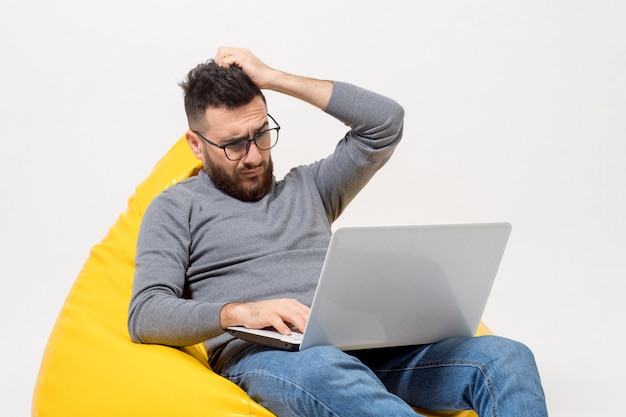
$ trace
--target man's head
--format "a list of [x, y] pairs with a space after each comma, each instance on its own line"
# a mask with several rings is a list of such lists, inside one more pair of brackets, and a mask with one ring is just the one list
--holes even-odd
[[234, 161], [227, 158], [223, 147], [236, 141], [254, 138], [260, 132], [272, 127], [268, 122], [265, 98], [260, 90], [240, 68], [235, 66], [221, 67], [210, 61], [199, 65], [188, 73], [186, 80], [180, 84], [185, 94], [185, 106], [190, 130], [185, 135], [195, 157], [202, 159], [205, 171], [219, 189], [233, 197], [243, 201], [258, 201], [268, 192], [273, 180], [273, 167], [269, 150], [261, 150], [253, 143], [249, 144], [248, 153], [240, 159]]

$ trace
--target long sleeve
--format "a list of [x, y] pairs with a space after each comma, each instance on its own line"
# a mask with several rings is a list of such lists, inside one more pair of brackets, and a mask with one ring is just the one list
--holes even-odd
[[137, 242], [136, 271], [133, 289], [133, 297], [129, 312], [129, 329], [132, 340], [136, 342], [165, 344], [175, 346], [186, 346], [204, 341], [221, 333], [221, 328], [215, 326], [215, 318], [224, 304], [185, 298], [187, 271], [190, 261], [191, 233], [188, 221], [190, 207], [185, 199], [174, 195], [166, 190], [154, 203], [149, 206], [144, 216]]
[[336, 220], [349, 203], [368, 182], [379, 169], [388, 161], [402, 137], [403, 130], [404, 110], [397, 102], [368, 90], [345, 83], [335, 82], [332, 97], [325, 111], [351, 128], [344, 138], [339, 143], [333, 154], [313, 166], [315, 172], [318, 189], [323, 198], [327, 213], [331, 220]]

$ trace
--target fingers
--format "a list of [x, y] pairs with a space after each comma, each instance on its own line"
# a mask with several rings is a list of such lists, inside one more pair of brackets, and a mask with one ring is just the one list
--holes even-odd
[[295, 300], [291, 299], [281, 300], [281, 308], [279, 317], [281, 322], [277, 321], [277, 325], [273, 325], [276, 329], [278, 331], [283, 334], [291, 334], [291, 325], [303, 333], [310, 313], [310, 308]]
[[308, 318], [310, 310], [308, 306], [306, 306], [294, 299], [278, 299], [274, 300], [268, 300], [259, 302], [255, 307], [259, 307], [258, 314], [259, 319], [263, 317], [268, 321], [264, 323], [262, 319], [258, 327], [264, 327], [271, 326], [275, 328], [279, 333], [287, 335], [292, 332], [292, 326], [301, 331], [304, 331]]
[[214, 58], [214, 60], [218, 65], [223, 66], [229, 66], [233, 64], [233, 56], [237, 53], [239, 48], [227, 47], [219, 47]]
[[241, 68], [252, 80], [260, 88], [265, 88], [273, 72], [274, 71], [247, 49], [223, 46], [218, 48], [214, 60], [215, 63], [221, 66], [228, 67], [233, 65]]
[[233, 325], [237, 325], [259, 329], [267, 327], [273, 327], [282, 334], [291, 334], [291, 326], [296, 327], [299, 331], [304, 331], [309, 316], [310, 308], [294, 299], [273, 299], [263, 301], [243, 303], [227, 304], [222, 310], [220, 314], [220, 320], [223, 328]]
[[247, 49], [243, 48], [227, 47], [218, 47], [214, 60], [218, 65], [227, 67], [233, 65], [238, 66], [245, 70], [251, 67], [259, 67], [265, 65]]

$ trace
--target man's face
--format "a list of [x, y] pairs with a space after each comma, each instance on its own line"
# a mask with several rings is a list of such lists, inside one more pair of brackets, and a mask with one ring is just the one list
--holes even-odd
[[[222, 149], [205, 142], [192, 132], [187, 132], [187, 139], [195, 155], [203, 161], [205, 171], [219, 190], [239, 200], [250, 202], [259, 200], [268, 192], [273, 180], [273, 167], [270, 150], [260, 151], [255, 144], [251, 142], [247, 156], [235, 161], [229, 160]], [[251, 139], [259, 132], [268, 128], [268, 122], [266, 106], [261, 97], [256, 97], [251, 103], [236, 109], [226, 109], [211, 107], [205, 113], [205, 128], [199, 132], [209, 140], [219, 145], [226, 145], [232, 141], [244, 138]]]

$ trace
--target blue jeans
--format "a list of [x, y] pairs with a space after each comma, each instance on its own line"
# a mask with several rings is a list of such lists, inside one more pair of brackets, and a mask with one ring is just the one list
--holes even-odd
[[547, 416], [544, 396], [534, 358], [529, 349], [520, 343], [496, 336], [484, 336], [473, 338], [451, 339], [428, 345], [358, 351], [345, 353], [333, 347], [327, 346], [310, 348], [300, 352], [286, 352], [255, 345], [229, 361], [220, 373], [240, 386], [255, 400], [280, 417], [297, 416], [417, 416], [411, 406], [436, 410], [475, 410], [480, 417], [530, 417]]

